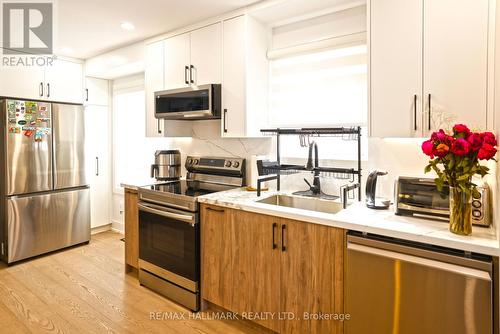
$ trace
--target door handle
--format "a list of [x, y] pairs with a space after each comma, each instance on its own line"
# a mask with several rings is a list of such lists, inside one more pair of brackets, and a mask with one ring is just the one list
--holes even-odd
[[228, 132], [226, 122], [227, 109], [224, 109], [223, 114], [223, 132], [226, 133]]
[[88, 88], [85, 89], [86, 93], [86, 100], [88, 103], [89, 99], [89, 92]]
[[95, 175], [98, 176], [99, 176], [99, 159], [98, 157], [94, 158], [96, 159], [96, 170]]
[[275, 232], [277, 225], [277, 223], [273, 223], [272, 226], [272, 249], [276, 249], [277, 247], [277, 245], [275, 241]]
[[428, 130], [431, 130], [431, 94], [428, 94]]
[[282, 251], [285, 252], [286, 250], [284, 234], [285, 233], [286, 225], [282, 225], [281, 233], [282, 247]]
[[193, 75], [193, 70], [196, 68], [192, 65], [191, 64], [189, 69], [190, 73], [190, 83], [193, 84], [194, 84]]
[[414, 107], [414, 131], [417, 131], [417, 96], [415, 93], [413, 101]]
[[187, 71], [188, 73], [189, 67], [187, 66], [185, 66], [184, 75], [185, 73], [185, 79], [184, 77], [185, 81], [185, 84], [189, 84], [188, 76]]
[[42, 98], [44, 94], [44, 89], [43, 82], [40, 82], [39, 89], [39, 94]]
[[162, 133], [160, 126], [160, 119], [157, 119], [157, 133], [160, 134]]
[[226, 211], [223, 209], [217, 209], [209, 207], [206, 207], [207, 212], [208, 211], [211, 211], [219, 213], [223, 213]]
[[47, 83], [47, 97], [50, 97], [50, 83]]

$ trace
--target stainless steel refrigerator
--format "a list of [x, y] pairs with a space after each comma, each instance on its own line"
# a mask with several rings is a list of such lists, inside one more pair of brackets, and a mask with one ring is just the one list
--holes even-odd
[[0, 130], [3, 140], [0, 146], [0, 196], [0, 214], [2, 225], [0, 232], [2, 258], [7, 264], [66, 247], [90, 241], [90, 192], [85, 175], [84, 136], [84, 106], [5, 99], [0, 101]]

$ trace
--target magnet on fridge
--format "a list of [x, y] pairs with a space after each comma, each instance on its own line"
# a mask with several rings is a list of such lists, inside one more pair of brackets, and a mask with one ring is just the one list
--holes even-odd
[[34, 141], [37, 142], [41, 142], [42, 140], [42, 133], [41, 133], [37, 131], [35, 134]]
[[30, 137], [34, 135], [32, 134], [35, 133], [31, 130], [26, 130], [25, 129], [24, 134], [26, 137]]

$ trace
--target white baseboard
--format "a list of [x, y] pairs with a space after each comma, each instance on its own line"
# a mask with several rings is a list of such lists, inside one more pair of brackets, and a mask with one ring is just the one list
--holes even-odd
[[112, 220], [111, 229], [112, 231], [117, 232], [123, 234], [124, 234], [124, 223], [116, 220]]
[[111, 224], [107, 224], [91, 228], [91, 235], [95, 234], [100, 233], [111, 230], [112, 228], [112, 224], [110, 223]]

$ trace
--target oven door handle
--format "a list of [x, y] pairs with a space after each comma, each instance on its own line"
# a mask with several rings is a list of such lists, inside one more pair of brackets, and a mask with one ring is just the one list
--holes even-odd
[[191, 224], [193, 227], [196, 223], [195, 219], [193, 216], [180, 214], [154, 208], [148, 205], [144, 204], [138, 204], [139, 210], [140, 210], [165, 217], [174, 219], [182, 221]]

